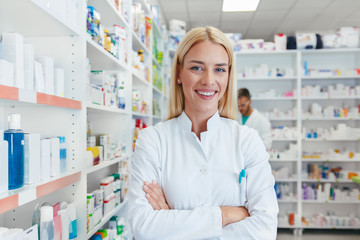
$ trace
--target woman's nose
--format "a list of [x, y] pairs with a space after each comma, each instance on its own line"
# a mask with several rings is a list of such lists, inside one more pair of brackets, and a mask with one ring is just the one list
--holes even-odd
[[202, 84], [206, 85], [210, 85], [214, 84], [215, 80], [215, 76], [214, 75], [211, 71], [207, 70], [205, 71], [204, 71], [201, 81]]

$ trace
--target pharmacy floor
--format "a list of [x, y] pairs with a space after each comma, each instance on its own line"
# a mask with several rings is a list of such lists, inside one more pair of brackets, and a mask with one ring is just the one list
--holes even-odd
[[356, 231], [335, 231], [327, 230], [325, 233], [324, 230], [308, 230], [304, 232], [302, 236], [294, 236], [292, 231], [284, 230], [279, 230], [278, 233], [277, 240], [359, 240], [360, 238], [360, 230]]

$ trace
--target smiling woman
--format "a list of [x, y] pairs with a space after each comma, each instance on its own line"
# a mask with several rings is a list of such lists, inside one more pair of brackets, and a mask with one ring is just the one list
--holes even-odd
[[232, 47], [229, 41], [222, 32], [214, 27], [192, 29], [182, 40], [175, 55], [172, 72], [168, 121], [143, 130], [139, 135], [133, 158], [130, 185], [129, 210], [129, 218], [135, 239], [272, 239], [276, 237], [278, 207], [274, 189], [274, 180], [268, 160], [269, 156], [256, 131], [245, 126], [240, 126], [234, 119], [236, 105]]

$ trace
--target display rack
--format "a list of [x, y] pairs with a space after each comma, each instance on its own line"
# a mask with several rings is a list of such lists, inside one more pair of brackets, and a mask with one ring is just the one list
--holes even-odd
[[[41, 204], [46, 201], [54, 203], [58, 201], [74, 202], [77, 210], [78, 239], [87, 239], [99, 229], [103, 227], [112, 216], [119, 214], [125, 216], [127, 199], [107, 215], [103, 217], [101, 224], [87, 234], [86, 194], [99, 184], [98, 180], [107, 176], [120, 167], [119, 163], [126, 159], [130, 160], [132, 156], [133, 133], [134, 125], [133, 119], [139, 117], [145, 120], [148, 126], [164, 120], [165, 113], [161, 112], [161, 116], [153, 115], [153, 99], [157, 98], [161, 102], [167, 101], [163, 90], [153, 86], [152, 75], [153, 65], [158, 71], [163, 82], [163, 67], [153, 55], [153, 38], [158, 38], [160, 50], [164, 51], [164, 44], [160, 27], [153, 22], [152, 27], [150, 48], [146, 48], [133, 29], [132, 16], [130, 12], [129, 22], [117, 11], [112, 0], [100, 1], [70, 0], [76, 3], [76, 8], [70, 10], [76, 13], [76, 21], [71, 21], [67, 19], [66, 11], [62, 13], [51, 8], [40, 0], [22, 0], [15, 2], [7, 0], [0, 2], [0, 32], [17, 32], [24, 36], [24, 42], [33, 44], [35, 48], [35, 56], [49, 56], [54, 58], [56, 65], [60, 65], [65, 71], [65, 97], [60, 97], [13, 87], [0, 85], [0, 129], [7, 129], [7, 114], [14, 112], [21, 113], [23, 130], [29, 132], [37, 132], [44, 136], [66, 136], [68, 156], [67, 162], [69, 171], [62, 175], [47, 181], [28, 186], [0, 195], [0, 226], [21, 228], [26, 229], [31, 226], [32, 212], [36, 204]], [[103, 70], [115, 73], [119, 71], [125, 72], [126, 80], [126, 98], [125, 109], [97, 105], [88, 102], [86, 87], [88, 76], [87, 62], [90, 62], [91, 70]], [[94, 6], [101, 15], [101, 21], [105, 26], [120, 25], [126, 29], [126, 44], [129, 55], [126, 63], [119, 60], [94, 41], [85, 30], [85, 24], [87, 4]], [[90, 168], [86, 158], [86, 133], [88, 121], [94, 135], [104, 134], [111, 134], [113, 138], [123, 143], [126, 147], [126, 153], [122, 157], [107, 161]], [[133, 68], [131, 52], [143, 49], [147, 59], [146, 65], [150, 72], [148, 82], [139, 71]], [[148, 104], [148, 114], [132, 112], [132, 89], [140, 90]], [[148, 16], [153, 17], [148, 5], [145, 1], [133, 0], [140, 3]], [[27, 217], [21, 217], [25, 212]], [[19, 12], [23, 8], [27, 10]]]
[[[303, 229], [360, 229], [360, 227], [333, 227], [307, 226], [300, 221], [302, 217], [312, 218], [312, 214], [319, 212], [325, 215], [330, 210], [339, 216], [347, 216], [351, 213], [360, 219], [360, 201], [324, 201], [302, 200], [302, 183], [312, 184], [323, 183], [330, 183], [336, 186], [346, 186], [352, 188], [360, 188], [349, 179], [326, 180], [322, 179], [302, 179], [302, 172], [310, 163], [328, 164], [332, 167], [340, 166], [349, 170], [360, 171], [360, 161], [356, 158], [350, 159], [338, 158], [302, 158], [303, 151], [316, 152], [330, 148], [342, 150], [347, 147], [352, 151], [357, 153], [360, 149], [360, 144], [358, 137], [330, 139], [322, 137], [318, 139], [305, 139], [302, 131], [303, 127], [311, 128], [334, 127], [339, 123], [344, 123], [352, 127], [360, 127], [360, 117], [314, 117], [304, 116], [304, 112], [308, 112], [310, 104], [315, 103], [324, 106], [334, 105], [338, 107], [345, 103], [350, 107], [358, 106], [360, 102], [358, 96], [320, 97], [302, 97], [301, 88], [307, 85], [318, 85], [324, 87], [341, 83], [347, 86], [353, 86], [360, 85], [360, 76], [355, 74], [340, 76], [304, 76], [304, 62], [307, 61], [309, 69], [357, 69], [360, 65], [360, 49], [326, 49], [305, 51], [296, 50], [276, 52], [236, 53], [236, 58], [238, 87], [247, 87], [253, 97], [272, 89], [279, 93], [294, 90], [294, 97], [254, 97], [253, 106], [261, 112], [272, 112], [275, 107], [281, 112], [286, 112], [294, 108], [295, 116], [289, 117], [269, 117], [272, 127], [284, 126], [289, 127], [296, 127], [297, 138], [283, 139], [273, 139], [272, 148], [281, 152], [287, 149], [290, 143], [296, 143], [297, 155], [290, 159], [270, 159], [273, 170], [284, 167], [288, 167], [291, 173], [296, 173], [296, 179], [275, 179], [279, 183], [288, 183], [296, 199], [290, 200], [278, 199], [280, 211], [279, 218], [295, 212], [297, 218], [294, 225], [280, 223], [278, 228], [294, 229], [294, 234], [302, 234]], [[245, 68], [257, 68], [261, 64], [267, 64], [269, 68], [293, 68], [294, 77], [244, 77]]]

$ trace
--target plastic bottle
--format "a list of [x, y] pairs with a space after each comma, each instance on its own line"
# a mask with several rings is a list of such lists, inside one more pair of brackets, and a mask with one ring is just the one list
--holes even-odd
[[69, 230], [69, 239], [72, 240], [77, 238], [77, 223], [76, 208], [74, 204], [75, 203], [70, 203], [69, 205], [68, 203], [68, 208], [70, 221]]
[[40, 209], [40, 239], [43, 240], [53, 240], [54, 238], [54, 231], [53, 212], [53, 207], [51, 206], [42, 206]]
[[4, 132], [4, 140], [8, 142], [8, 153], [9, 185], [9, 190], [16, 189], [22, 187], [24, 183], [24, 133], [21, 129], [21, 118], [20, 114], [10, 114], [8, 117], [9, 125], [9, 129]]
[[67, 154], [65, 138], [64, 136], [59, 136], [60, 150], [60, 173], [65, 173], [67, 169]]

